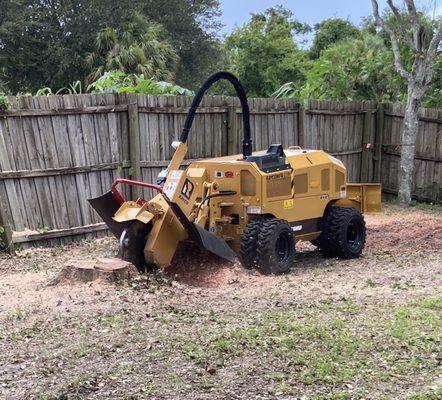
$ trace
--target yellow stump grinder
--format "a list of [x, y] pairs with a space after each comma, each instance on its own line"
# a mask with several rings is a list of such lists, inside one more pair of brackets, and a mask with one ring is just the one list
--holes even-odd
[[[121, 257], [142, 269], [152, 265], [166, 267], [170, 264], [179, 243], [188, 240], [195, 242], [202, 248], [232, 262], [238, 256], [245, 268], [256, 268], [266, 274], [287, 272], [294, 263], [296, 241], [309, 241], [319, 248], [325, 255], [344, 258], [357, 258], [361, 253], [365, 244], [366, 232], [363, 213], [380, 211], [381, 184], [362, 184], [348, 183], [346, 169], [342, 162], [321, 150], [307, 150], [294, 145], [285, 150], [280, 144], [274, 144], [264, 151], [252, 152], [248, 102], [245, 92], [237, 78], [228, 72], [218, 72], [210, 77], [198, 91], [189, 110], [180, 139], [172, 144], [175, 151], [167, 169], [161, 172], [156, 184], [117, 179], [108, 193], [89, 201], [119, 241]], [[206, 91], [221, 78], [233, 84], [241, 103], [243, 126], [242, 154], [194, 161], [184, 169], [181, 165], [187, 151], [186, 142], [198, 107]], [[117, 189], [120, 184], [148, 187], [158, 192], [151, 200], [126, 201]]]

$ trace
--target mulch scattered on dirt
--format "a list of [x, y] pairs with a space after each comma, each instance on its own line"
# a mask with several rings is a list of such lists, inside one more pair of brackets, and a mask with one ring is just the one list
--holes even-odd
[[[442, 256], [442, 215], [415, 211], [397, 212], [367, 216], [367, 243], [361, 258], [349, 260], [326, 258], [310, 243], [298, 243], [296, 261], [290, 273], [282, 276], [266, 276], [223, 261], [192, 246], [180, 248], [170, 268], [146, 274], [137, 274], [124, 282], [110, 283], [97, 280], [90, 282], [67, 281], [63, 284], [48, 287], [48, 282], [73, 260], [93, 266], [97, 259], [115, 257], [117, 246], [115, 239], [109, 237], [51, 249], [31, 249], [19, 252], [15, 257], [0, 256], [0, 340], [0, 398], [83, 398], [100, 399], [129, 397], [138, 398], [235, 398], [290, 399], [301, 393], [309, 398], [322, 398], [324, 393], [345, 391], [349, 398], [398, 398], [433, 385], [437, 373], [432, 351], [421, 351], [435, 345], [432, 338], [435, 331], [426, 326], [428, 313], [437, 307], [436, 300], [442, 293], [440, 282]], [[366, 331], [374, 347], [366, 352], [371, 358], [365, 366], [352, 372], [354, 379], [330, 383], [328, 374], [313, 383], [301, 383], [309, 369], [322, 374], [324, 340], [333, 340], [332, 345], [324, 351], [333, 363], [332, 375], [345, 370], [357, 357], [334, 349], [349, 345], [347, 336], [359, 341]], [[399, 342], [385, 328], [394, 329], [396, 318], [408, 318], [402, 311], [404, 306], [412, 314], [413, 324], [403, 324], [424, 346], [417, 346], [412, 338], [410, 350], [396, 346]], [[425, 318], [419, 331], [414, 328], [416, 313], [414, 304], [420, 300]], [[423, 367], [416, 368], [406, 362], [415, 350]], [[295, 357], [284, 358], [278, 350], [278, 346], [288, 346]], [[308, 341], [291, 341], [306, 326]], [[396, 360], [410, 367], [408, 372], [398, 372]], [[305, 364], [291, 363], [306, 351]], [[387, 356], [389, 365], [378, 361]], [[255, 338], [256, 329], [265, 333]], [[383, 379], [376, 378], [373, 371], [382, 375]], [[349, 357], [345, 362], [341, 360], [343, 354]]]
[[438, 249], [442, 249], [442, 216], [420, 212], [413, 212], [411, 213], [398, 213], [391, 215], [382, 214], [365, 216], [367, 227], [367, 238], [366, 251], [370, 252], [379, 251], [411, 252]]
[[[420, 212], [410, 212], [412, 213], [379, 214], [365, 215], [367, 230], [367, 241], [364, 253], [394, 252], [409, 253], [419, 251], [442, 249], [442, 216]], [[185, 244], [178, 249], [171, 266], [167, 270], [167, 275], [176, 280], [191, 286], [206, 287], [217, 287], [237, 282], [241, 277], [249, 278], [257, 274], [255, 271], [246, 271], [238, 261], [233, 264], [209, 253], [200, 251], [197, 247], [190, 244]], [[315, 247], [309, 243], [299, 242], [296, 247], [298, 253], [316, 251]]]

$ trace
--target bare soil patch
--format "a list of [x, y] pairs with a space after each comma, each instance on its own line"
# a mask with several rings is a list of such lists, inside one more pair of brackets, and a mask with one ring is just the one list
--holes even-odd
[[149, 274], [134, 275], [122, 282], [112, 283], [101, 280], [86, 282], [67, 281], [53, 286], [47, 285], [72, 260], [93, 266], [97, 259], [115, 257], [115, 239], [106, 238], [60, 248], [27, 250], [12, 258], [4, 256], [0, 259], [0, 399], [120, 399], [124, 398], [267, 399], [366, 399], [407, 398], [418, 392], [425, 399], [436, 398], [440, 381], [440, 355], [442, 298], [441, 277], [442, 253], [442, 214], [419, 211], [402, 211], [387, 206], [385, 214], [367, 216], [368, 239], [362, 258], [355, 260], [325, 259], [311, 244], [299, 243], [296, 265], [287, 276], [264, 276], [191, 249], [183, 250], [168, 270]]

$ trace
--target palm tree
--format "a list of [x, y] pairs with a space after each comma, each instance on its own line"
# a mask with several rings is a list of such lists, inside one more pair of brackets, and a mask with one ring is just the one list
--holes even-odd
[[87, 78], [88, 82], [94, 81], [107, 71], [118, 70], [128, 74], [142, 74], [146, 77], [159, 80], [173, 81], [179, 57], [169, 42], [162, 37], [162, 28], [159, 24], [152, 22], [137, 13], [129, 22], [123, 25], [118, 29], [107, 27], [99, 31], [95, 39], [95, 51], [87, 56], [86, 62], [91, 71]]

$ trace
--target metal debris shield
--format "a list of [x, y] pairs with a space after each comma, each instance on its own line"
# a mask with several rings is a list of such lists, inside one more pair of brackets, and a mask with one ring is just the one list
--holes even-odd
[[120, 207], [120, 205], [113, 195], [112, 190], [103, 195], [92, 199], [88, 199], [88, 201], [94, 210], [99, 214], [102, 219], [106, 224], [114, 235], [119, 239], [124, 231], [130, 224], [130, 222], [125, 222], [119, 223], [113, 220], [114, 215]]

